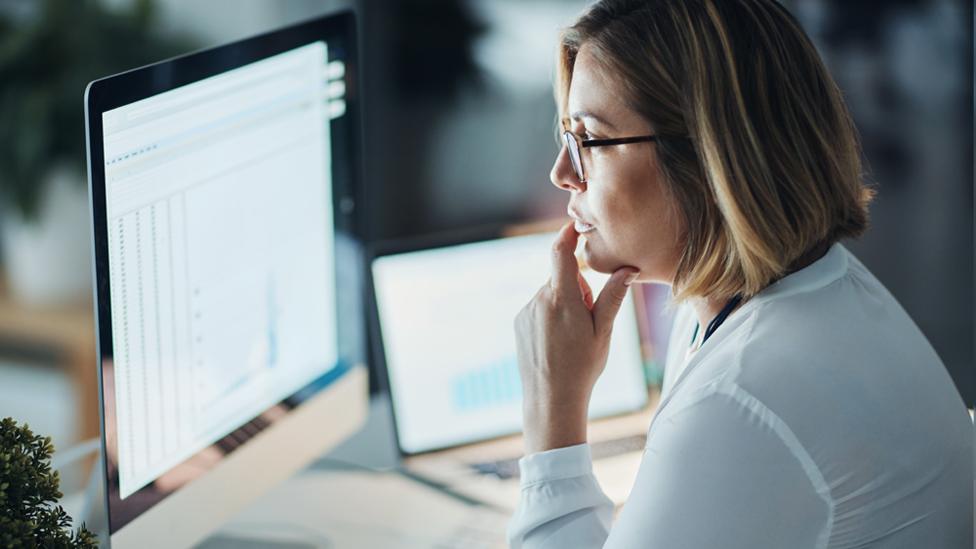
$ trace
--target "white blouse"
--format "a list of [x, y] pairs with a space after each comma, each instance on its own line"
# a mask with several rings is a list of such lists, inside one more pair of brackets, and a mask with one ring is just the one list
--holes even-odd
[[690, 304], [679, 307], [672, 332], [661, 403], [648, 431], [646, 447], [631, 495], [614, 523], [613, 506], [593, 476], [589, 445], [583, 444], [529, 455], [521, 459], [521, 500], [507, 530], [512, 548], [800, 548], [973, 548], [974, 426], [963, 402], [939, 357], [919, 329], [884, 286], [839, 242], [819, 260], [769, 286], [732, 313], [695, 353], [687, 353], [696, 320]]

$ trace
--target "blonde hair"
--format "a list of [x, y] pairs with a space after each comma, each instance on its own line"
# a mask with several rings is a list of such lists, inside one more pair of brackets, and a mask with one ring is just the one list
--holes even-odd
[[693, 297], [752, 296], [789, 271], [791, 264], [812, 250], [846, 237], [858, 238], [868, 227], [868, 206], [875, 192], [864, 184], [857, 133], [840, 92], [804, 31], [786, 10], [773, 0], [600, 0], [562, 33], [557, 62], [556, 100], [563, 117], [575, 58], [583, 45], [620, 85], [630, 108], [649, 122], [661, 138], [655, 148], [666, 185], [688, 227], [673, 286], [673, 299], [677, 302]]

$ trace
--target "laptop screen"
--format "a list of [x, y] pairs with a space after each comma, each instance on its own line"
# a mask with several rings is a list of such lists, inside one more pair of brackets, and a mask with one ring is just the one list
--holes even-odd
[[[371, 263], [381, 335], [400, 451], [411, 454], [478, 441], [521, 431], [521, 388], [516, 358], [514, 319], [550, 276], [550, 251], [555, 234], [538, 234], [381, 256]], [[593, 391], [589, 412], [591, 419], [640, 409], [647, 401], [636, 312], [629, 293], [616, 320], [607, 366]], [[599, 293], [608, 276], [591, 271], [583, 271], [595, 294]]]

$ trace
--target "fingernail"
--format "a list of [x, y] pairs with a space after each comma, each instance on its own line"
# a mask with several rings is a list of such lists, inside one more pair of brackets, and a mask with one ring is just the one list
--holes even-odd
[[629, 275], [625, 278], [624, 283], [625, 286], [629, 286], [639, 277], [640, 273], [639, 271], [634, 271]]

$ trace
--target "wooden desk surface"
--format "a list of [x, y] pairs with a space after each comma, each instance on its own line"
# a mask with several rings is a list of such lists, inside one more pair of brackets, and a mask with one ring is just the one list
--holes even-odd
[[18, 302], [10, 297], [4, 284], [0, 280], [0, 353], [33, 352], [50, 356], [69, 374], [77, 396], [79, 438], [84, 439], [98, 436], [97, 371], [94, 319], [91, 299], [55, 307], [33, 307]]

